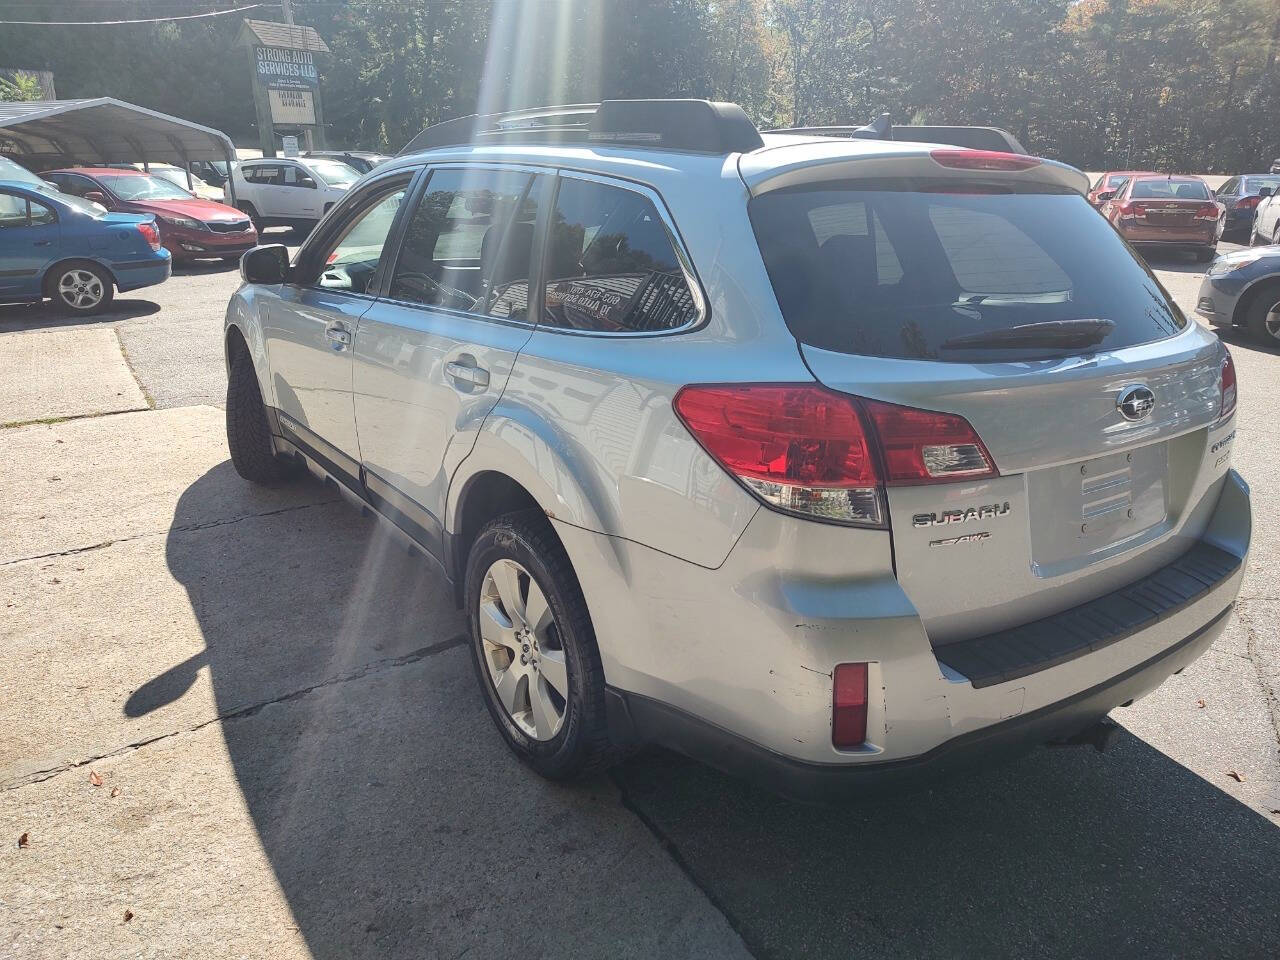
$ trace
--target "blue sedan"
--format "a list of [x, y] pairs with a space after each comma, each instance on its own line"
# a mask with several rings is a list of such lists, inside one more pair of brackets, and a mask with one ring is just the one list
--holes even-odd
[[74, 314], [95, 314], [110, 303], [116, 290], [124, 292], [163, 282], [171, 275], [171, 254], [162, 247], [153, 216], [108, 212], [97, 204], [56, 191], [52, 186], [0, 179], [0, 302], [36, 302], [49, 297], [61, 308]]

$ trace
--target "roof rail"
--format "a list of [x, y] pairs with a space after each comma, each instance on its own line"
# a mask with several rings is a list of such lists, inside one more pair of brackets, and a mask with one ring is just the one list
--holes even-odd
[[937, 125], [894, 125], [890, 123], [890, 115], [882, 114], [872, 123], [862, 127], [846, 126], [823, 126], [783, 128], [765, 131], [769, 133], [787, 133], [848, 139], [853, 138], [948, 144], [965, 147], [1025, 154], [1027, 149], [1009, 132], [997, 127]]
[[754, 150], [764, 145], [753, 123], [737, 104], [691, 99], [655, 99], [651, 100], [608, 100], [600, 103], [547, 106], [503, 113], [462, 117], [430, 126], [417, 135], [400, 151], [401, 155], [450, 146], [498, 144], [569, 143], [687, 151], [719, 155]]

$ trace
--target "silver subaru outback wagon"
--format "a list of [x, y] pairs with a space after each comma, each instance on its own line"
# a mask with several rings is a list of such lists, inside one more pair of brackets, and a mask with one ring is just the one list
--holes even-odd
[[1231, 468], [1237, 381], [1227, 348], [1184, 315], [1108, 223], [1089, 206], [1078, 170], [1021, 154], [901, 140], [758, 132], [738, 107], [701, 101], [612, 101], [590, 106], [468, 118], [426, 129], [401, 155], [360, 180], [291, 259], [281, 245], [250, 250], [226, 317], [227, 433], [235, 469], [254, 483], [279, 483], [304, 468], [329, 479], [440, 563], [468, 615], [478, 685], [502, 738], [535, 771], [556, 779], [603, 767], [639, 744], [660, 743], [799, 797], [833, 796], [949, 769], [1093, 730], [1112, 708], [1132, 702], [1196, 659], [1223, 630], [1243, 575], [1251, 524], [1248, 487]]

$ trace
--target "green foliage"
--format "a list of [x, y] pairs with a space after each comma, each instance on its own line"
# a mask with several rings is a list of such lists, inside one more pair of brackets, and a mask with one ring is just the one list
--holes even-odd
[[[320, 62], [331, 144], [396, 150], [427, 124], [469, 113], [615, 97], [701, 96], [738, 101], [761, 125], [863, 123], [887, 109], [898, 122], [993, 124], [1012, 130], [1030, 150], [1094, 169], [1133, 166], [1210, 172], [1259, 168], [1280, 153], [1280, 4], [1272, 0], [394, 0], [293, 0], [297, 20], [316, 26], [334, 51]], [[240, 20], [234, 16], [177, 23], [120, 27], [6, 27], [0, 34], [0, 63], [52, 69], [61, 97], [111, 95], [223, 129], [242, 142], [255, 143], [248, 55], [232, 45]], [[86, 0], [49, 0], [43, 19], [101, 18], [104, 5]], [[157, 8], [143, 0], [118, 0], [110, 5], [115, 17], [144, 16]], [[191, 0], [192, 10], [220, 7], [211, 0]], [[270, 6], [252, 15], [273, 16]]]
[[38, 101], [42, 99], [43, 93], [37, 76], [23, 71], [15, 71], [11, 79], [0, 75], [0, 102]]

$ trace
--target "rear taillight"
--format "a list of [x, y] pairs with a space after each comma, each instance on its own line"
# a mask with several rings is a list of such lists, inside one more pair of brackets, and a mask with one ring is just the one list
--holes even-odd
[[883, 513], [878, 474], [866, 428], [853, 398], [810, 385], [713, 385], [684, 387], [673, 401], [678, 415], [707, 452], [765, 502], [784, 511], [824, 520], [872, 525], [882, 524]]
[[1216, 221], [1218, 218], [1218, 207], [1214, 204], [1206, 204], [1197, 208], [1195, 215], [1195, 219]]
[[873, 401], [863, 400], [864, 408], [871, 417], [882, 448], [885, 467], [885, 482], [890, 485], [925, 484], [997, 476], [992, 459], [972, 426], [962, 417]]
[[677, 414], [708, 453], [766, 503], [779, 510], [818, 520], [874, 526], [884, 524], [884, 485], [935, 483], [998, 476], [992, 459], [971, 425], [962, 417], [856, 398], [814, 385], [712, 385], [684, 387], [673, 401]]
[[137, 224], [137, 228], [152, 250], [159, 250], [161, 245], [159, 233], [154, 225], [148, 221]]
[[1223, 421], [1232, 416], [1235, 411], [1237, 403], [1237, 379], [1233, 359], [1228, 349], [1224, 346], [1224, 354], [1221, 364], [1220, 388], [1221, 396], [1219, 420]]
[[1240, 199], [1236, 205], [1238, 209], [1251, 209], [1256, 207], [1260, 204], [1262, 197], [1256, 196], [1247, 196]]
[[833, 699], [832, 742], [835, 747], [845, 749], [862, 745], [866, 741], [868, 701], [868, 663], [843, 663], [836, 666], [833, 672]]
[[1136, 216], [1140, 208], [1130, 202], [1122, 202], [1115, 207], [1118, 214], [1122, 217], [1132, 217]]
[[997, 171], [1021, 171], [1037, 166], [1042, 162], [1037, 158], [1025, 155], [997, 151], [966, 149], [937, 149], [930, 152], [930, 157], [941, 166], [958, 169]]

